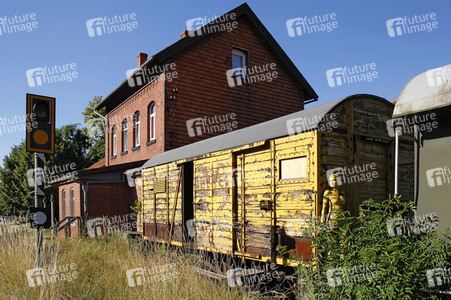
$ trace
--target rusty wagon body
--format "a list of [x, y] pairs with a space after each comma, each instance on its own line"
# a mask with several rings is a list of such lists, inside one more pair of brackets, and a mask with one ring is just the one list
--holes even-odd
[[[235, 256], [246, 259], [282, 264], [286, 260], [277, 254], [278, 246], [285, 245], [297, 256], [307, 260], [311, 258], [311, 236], [298, 229], [304, 221], [321, 213], [321, 201], [323, 193], [328, 187], [327, 175], [332, 172], [342, 176], [339, 189], [346, 199], [345, 208], [356, 215], [363, 200], [370, 198], [380, 201], [388, 198], [393, 191], [394, 142], [387, 129], [387, 122], [391, 117], [394, 105], [384, 99], [373, 95], [353, 95], [260, 124], [208, 139], [160, 154], [149, 160], [142, 168], [142, 199], [141, 228], [144, 240], [153, 241]], [[407, 200], [413, 198], [413, 187], [411, 176], [413, 169], [413, 145], [411, 137], [403, 137], [400, 143], [400, 191]], [[371, 179], [365, 175], [358, 177], [342, 173], [346, 168], [371, 165]]]

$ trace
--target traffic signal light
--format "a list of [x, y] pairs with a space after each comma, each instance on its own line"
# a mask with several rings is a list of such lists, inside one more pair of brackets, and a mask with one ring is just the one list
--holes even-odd
[[33, 152], [53, 154], [55, 149], [55, 98], [36, 95], [31, 94], [27, 94], [27, 130], [26, 139], [27, 151]]

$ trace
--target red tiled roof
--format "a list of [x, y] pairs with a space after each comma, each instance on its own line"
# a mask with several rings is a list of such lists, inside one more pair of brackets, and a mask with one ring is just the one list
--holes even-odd
[[95, 163], [86, 169], [93, 169], [100, 168], [105, 166], [105, 157], [103, 158], [99, 161]]

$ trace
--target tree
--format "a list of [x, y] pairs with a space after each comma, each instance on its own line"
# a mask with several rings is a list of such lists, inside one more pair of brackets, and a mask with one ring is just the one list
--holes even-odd
[[20, 145], [12, 147], [11, 153], [3, 158], [4, 167], [0, 169], [0, 213], [13, 214], [11, 213], [21, 214], [25, 213], [32, 202], [33, 204], [33, 195], [29, 194], [31, 190], [28, 183], [26, 173], [33, 165], [33, 154], [26, 151], [25, 142], [22, 142]]
[[[32, 191], [33, 191], [32, 182], [27, 179], [27, 171], [34, 169], [34, 161], [33, 154], [26, 151], [25, 142], [23, 142], [18, 146], [14, 146], [10, 154], [4, 157], [4, 167], [0, 169], [0, 212], [9, 214], [14, 213], [19, 214], [23, 214], [27, 212], [29, 207], [34, 203]], [[84, 129], [79, 128], [79, 124], [69, 124], [56, 129], [55, 142], [55, 154], [51, 155], [45, 155], [45, 165], [46, 183], [57, 176], [64, 176], [78, 170], [82, 170], [96, 162], [88, 157], [88, 153], [91, 146], [90, 139]]]
[[[91, 145], [87, 155], [88, 159], [95, 163], [101, 159], [105, 156], [105, 124], [104, 119], [94, 112], [97, 105], [101, 102], [102, 98], [101, 96], [96, 96], [88, 103], [88, 107], [86, 107], [84, 112], [82, 112], [86, 126], [84, 129], [89, 138]], [[102, 110], [97, 111], [100, 115], [105, 116], [105, 108], [100, 109]]]
[[[55, 139], [55, 154], [51, 155], [45, 155], [45, 166], [46, 184], [53, 179], [57, 179], [67, 175], [76, 171], [82, 170], [97, 162], [104, 157], [105, 140], [104, 119], [95, 113], [95, 108], [101, 101], [102, 97], [94, 97], [88, 104], [83, 114], [86, 127], [79, 128], [79, 124], [73, 124], [65, 125], [56, 130]], [[0, 213], [12, 214], [10, 213], [21, 214], [27, 213], [29, 207], [34, 203], [33, 194], [33, 185], [30, 176], [30, 183], [27, 177], [27, 171], [34, 169], [34, 158], [32, 153], [26, 151], [25, 142], [21, 144], [12, 148], [11, 153], [4, 158], [4, 167], [0, 169]], [[103, 116], [106, 114], [104, 109], [97, 111]]]
[[96, 162], [87, 157], [91, 144], [89, 138], [84, 129], [80, 129], [78, 124], [68, 124], [70, 125], [65, 125], [58, 129], [56, 129], [55, 154], [46, 156], [46, 166], [64, 165], [67, 164], [75, 163], [77, 167], [77, 170], [82, 170]]

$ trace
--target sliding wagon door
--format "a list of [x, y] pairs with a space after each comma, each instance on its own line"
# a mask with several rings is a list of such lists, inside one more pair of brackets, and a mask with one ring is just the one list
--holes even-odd
[[270, 256], [271, 250], [271, 159], [269, 150], [255, 151], [236, 155], [236, 170], [235, 174], [236, 194], [236, 215], [235, 219], [237, 228], [236, 233], [237, 243], [239, 252], [255, 256]]

